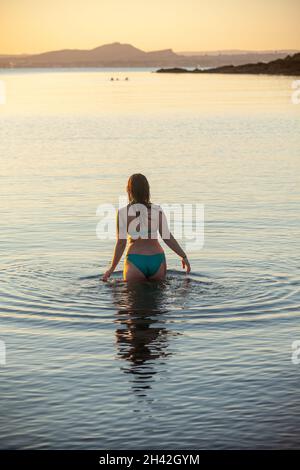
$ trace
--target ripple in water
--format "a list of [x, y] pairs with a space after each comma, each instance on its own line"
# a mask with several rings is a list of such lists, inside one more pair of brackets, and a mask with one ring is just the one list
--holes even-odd
[[[193, 327], [194, 323], [205, 324], [211, 322], [223, 322], [245, 320], [269, 320], [291, 314], [299, 310], [299, 280], [288, 275], [268, 275], [258, 272], [249, 272], [245, 275], [231, 275], [224, 278], [197, 273], [187, 274], [173, 270], [168, 271], [166, 280], [161, 282], [146, 282], [139, 284], [128, 284], [122, 281], [122, 272], [115, 272], [108, 283], [103, 283], [99, 274], [78, 275], [78, 270], [60, 270], [47, 263], [37, 264], [30, 262], [9, 264], [2, 270], [0, 281], [3, 314], [6, 318], [30, 321], [49, 322], [54, 321], [62, 327], [64, 322], [88, 326], [96, 322], [105, 325], [113, 321], [113, 312], [121, 312], [133, 315], [142, 315], [146, 313], [163, 314], [170, 324], [179, 326], [183, 323], [185, 328]], [[79, 271], [85, 271], [79, 267]]]

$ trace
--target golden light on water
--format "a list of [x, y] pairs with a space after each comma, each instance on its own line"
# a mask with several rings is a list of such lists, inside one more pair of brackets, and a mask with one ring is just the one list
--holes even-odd
[[[262, 111], [271, 107], [282, 113], [289, 109], [297, 113], [298, 107], [292, 105], [291, 79], [287, 77], [278, 77], [274, 79], [268, 77], [242, 76], [204, 74], [200, 76], [186, 75], [184, 80], [187, 85], [183, 88], [181, 75], [154, 74], [149, 71], [95, 71], [66, 70], [44, 71], [27, 70], [24, 74], [14, 73], [8, 70], [2, 72], [2, 81], [5, 85], [6, 93], [5, 105], [1, 106], [1, 115], [62, 115], [79, 113], [85, 115], [122, 115], [139, 113], [160, 115], [172, 113], [204, 113], [208, 115], [214, 113], [240, 113], [244, 111], [247, 96], [247, 113]], [[118, 81], [110, 81], [110, 76], [119, 77]]]

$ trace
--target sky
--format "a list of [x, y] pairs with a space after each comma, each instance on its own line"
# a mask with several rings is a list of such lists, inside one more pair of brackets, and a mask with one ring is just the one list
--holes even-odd
[[34, 53], [67, 48], [89, 49], [112, 42], [129, 43], [146, 51], [171, 48], [175, 51], [203, 51], [232, 49], [255, 50], [300, 49], [300, 0], [0, 0], [0, 54]]

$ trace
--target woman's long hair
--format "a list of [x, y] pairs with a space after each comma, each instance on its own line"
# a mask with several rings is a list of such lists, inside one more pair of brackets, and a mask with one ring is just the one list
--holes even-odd
[[147, 179], [143, 174], [138, 173], [130, 176], [127, 185], [127, 191], [129, 199], [129, 204], [137, 204], [135, 203], [143, 204], [149, 208], [151, 204], [150, 199], [150, 189], [149, 184]]

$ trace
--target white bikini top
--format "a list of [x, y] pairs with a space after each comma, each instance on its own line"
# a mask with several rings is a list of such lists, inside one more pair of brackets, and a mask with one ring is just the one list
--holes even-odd
[[159, 223], [159, 214], [162, 210], [160, 206], [152, 203], [149, 209], [145, 205], [136, 203], [137, 204], [127, 205], [119, 210], [119, 237], [126, 239], [128, 234], [129, 238], [135, 240], [140, 238], [145, 239], [158, 239]]

